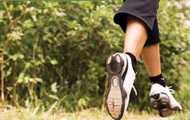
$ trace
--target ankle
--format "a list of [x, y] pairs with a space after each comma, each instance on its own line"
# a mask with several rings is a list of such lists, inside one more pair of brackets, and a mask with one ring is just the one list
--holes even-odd
[[155, 84], [156, 83], [161, 85], [165, 87], [166, 85], [166, 83], [164, 77], [163, 78], [162, 74], [160, 74], [158, 75], [149, 77], [150, 80], [152, 84]]
[[125, 54], [129, 55], [131, 59], [132, 63], [133, 69], [136, 70], [137, 59], [136, 58], [134, 54], [133, 56], [133, 54], [129, 52], [125, 52]]

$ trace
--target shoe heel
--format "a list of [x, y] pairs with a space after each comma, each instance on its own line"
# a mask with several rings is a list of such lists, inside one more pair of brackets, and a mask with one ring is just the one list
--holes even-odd
[[119, 74], [121, 71], [124, 63], [121, 57], [117, 54], [115, 55], [113, 55], [108, 58], [106, 64], [106, 68], [109, 73], [114, 74]]

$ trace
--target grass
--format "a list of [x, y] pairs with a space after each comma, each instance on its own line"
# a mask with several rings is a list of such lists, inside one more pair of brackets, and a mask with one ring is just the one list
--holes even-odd
[[[0, 120], [112, 120], [103, 110], [95, 109], [97, 108], [92, 108], [87, 110], [83, 110], [79, 112], [72, 113], [58, 112], [52, 113], [51, 111], [43, 112], [37, 112], [37, 109], [18, 108], [11, 108], [8, 110], [1, 110], [0, 113]], [[136, 112], [130, 112], [125, 115], [122, 120], [190, 120], [190, 113], [186, 112], [187, 113], [180, 113], [167, 118], [162, 118], [155, 114], [149, 114], [145, 112], [140, 112], [142, 113]]]

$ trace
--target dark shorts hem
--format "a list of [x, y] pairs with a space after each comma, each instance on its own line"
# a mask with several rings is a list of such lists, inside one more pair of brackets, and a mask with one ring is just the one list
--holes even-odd
[[[144, 24], [145, 22], [145, 24], [148, 28], [152, 30], [153, 28], [153, 26], [149, 23], [147, 19], [148, 19], [148, 17], [146, 18], [137, 14], [133, 12], [127, 11], [119, 11], [119, 12], [115, 14], [114, 19], [114, 21], [117, 25], [118, 23], [122, 28], [122, 29], [125, 33], [126, 30], [126, 25], [128, 24], [126, 24], [128, 16], [132, 16], [137, 18], [140, 19]], [[155, 17], [153, 17], [151, 18], [155, 20]], [[125, 26], [123, 26], [124, 24]]]
[[140, 15], [130, 11], [119, 11], [114, 17], [114, 21], [115, 23], [120, 25], [120, 26], [124, 33], [125, 31], [126, 33], [127, 23], [127, 18], [131, 16], [136, 18], [140, 20], [145, 24], [147, 31], [147, 33], [148, 37], [146, 42], [144, 46], [149, 46], [154, 44], [158, 44], [160, 41], [159, 34], [159, 30], [156, 15], [155, 17], [153, 16], [150, 17], [146, 16], [140, 16]]

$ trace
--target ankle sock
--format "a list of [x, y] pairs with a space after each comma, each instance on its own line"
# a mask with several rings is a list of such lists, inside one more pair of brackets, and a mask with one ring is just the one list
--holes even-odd
[[132, 65], [134, 70], [136, 70], [136, 66], [137, 62], [136, 58], [132, 53], [128, 52], [124, 53], [128, 55], [129, 55], [132, 61]]
[[166, 85], [164, 77], [163, 78], [162, 74], [159, 74], [159, 75], [151, 77], [148, 78], [150, 79], [152, 84], [156, 83], [161, 85], [165, 87]]

